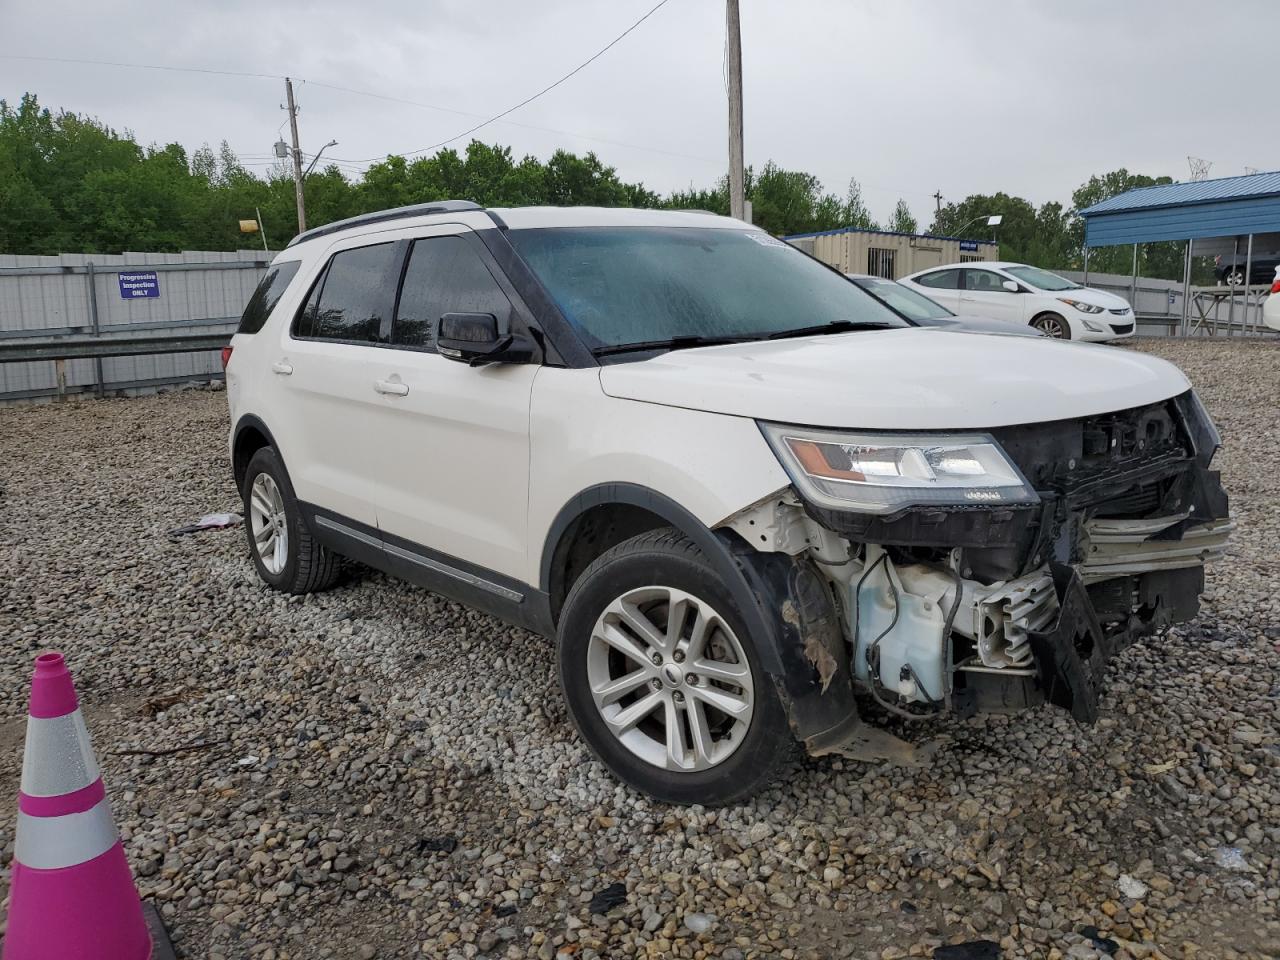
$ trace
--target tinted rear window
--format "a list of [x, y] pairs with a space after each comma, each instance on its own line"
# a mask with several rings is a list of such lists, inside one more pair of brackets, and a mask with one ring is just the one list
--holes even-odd
[[301, 261], [285, 261], [273, 265], [263, 277], [247, 304], [238, 329], [239, 333], [255, 333], [260, 330], [299, 269]]
[[960, 285], [960, 271], [956, 269], [949, 269], [935, 272], [917, 277], [914, 281], [921, 285], [941, 289], [958, 289]]

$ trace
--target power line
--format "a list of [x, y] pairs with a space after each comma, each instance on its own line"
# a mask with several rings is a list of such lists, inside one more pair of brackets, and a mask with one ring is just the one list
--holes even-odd
[[[638, 27], [666, 4], [670, 0], [659, 0], [658, 3], [595, 54], [543, 89], [509, 108], [454, 136], [427, 147], [398, 154], [407, 157], [430, 152], [469, 135], [525, 106], [554, 89], [599, 58]], [[362, 162], [373, 162], [383, 158], [375, 157]]]
[[276, 80], [283, 79], [282, 75], [191, 67], [121, 62], [91, 59], [57, 57], [26, 55], [0, 54], [0, 59], [76, 64], [81, 64], [166, 71], [243, 77], [247, 78]]
[[[589, 135], [510, 120], [490, 120], [486, 122], [496, 122], [511, 126], [615, 146], [719, 165], [720, 161], [706, 157]], [[484, 119], [486, 115], [444, 107], [434, 104], [316, 81], [301, 80], [301, 82], [331, 90], [463, 116]], [[411, 155], [393, 151], [378, 157], [364, 160], [333, 158], [343, 163], [356, 164], [367, 164], [380, 161], [391, 155], [404, 156]]]
[[[524, 102], [494, 117], [424, 102], [295, 76], [298, 82], [335, 91], [467, 117], [484, 119], [484, 123], [474, 126], [470, 133], [496, 121], [513, 126], [615, 146], [719, 165], [718, 161], [706, 157], [536, 125], [501, 119], [555, 87], [599, 57], [668, 1], [663, 0], [596, 55], [553, 84]], [[0, 54], [0, 59], [91, 65], [276, 80], [284, 80], [284, 75], [168, 65], [75, 58]], [[407, 153], [392, 152], [368, 159], [331, 158], [333, 162], [352, 166], [377, 162], [392, 154], [406, 156], [428, 152], [434, 147]], [[465, 132], [444, 143], [461, 138]], [[287, 117], [277, 132], [287, 123]]]

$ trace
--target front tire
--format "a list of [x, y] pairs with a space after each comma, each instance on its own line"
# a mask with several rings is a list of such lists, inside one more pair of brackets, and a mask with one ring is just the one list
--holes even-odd
[[559, 674], [571, 717], [587, 745], [618, 779], [663, 802], [717, 806], [744, 800], [772, 782], [794, 754], [795, 744], [771, 678], [764, 671], [756, 646], [728, 590], [693, 542], [669, 528], [645, 533], [612, 548], [591, 564], [575, 584], [565, 603], [558, 633]]
[[276, 451], [268, 445], [255, 452], [246, 469], [241, 493], [244, 503], [245, 528], [252, 559], [260, 578], [274, 589], [291, 594], [303, 594], [325, 590], [335, 583], [340, 571], [339, 557], [313, 539], [302, 515], [287, 473]]
[[1064, 318], [1054, 313], [1046, 313], [1035, 317], [1031, 322], [1031, 326], [1040, 331], [1050, 338], [1068, 340], [1072, 339], [1070, 326]]

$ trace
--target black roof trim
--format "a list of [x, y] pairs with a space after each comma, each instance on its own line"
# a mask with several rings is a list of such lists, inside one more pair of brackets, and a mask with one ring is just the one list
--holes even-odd
[[479, 211], [484, 209], [481, 205], [467, 200], [446, 200], [412, 205], [368, 213], [330, 223], [304, 232], [298, 235], [288, 244], [286, 248], [317, 237], [337, 232], [353, 227], [399, 219], [441, 213], [468, 211]]

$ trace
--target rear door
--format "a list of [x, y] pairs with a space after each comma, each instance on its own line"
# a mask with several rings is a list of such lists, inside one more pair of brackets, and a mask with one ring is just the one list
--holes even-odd
[[963, 270], [964, 280], [959, 313], [1017, 323], [1024, 323], [1025, 294], [1010, 291], [1003, 286], [1006, 277], [987, 269], [967, 268]]
[[376, 531], [374, 457], [384, 440], [369, 428], [370, 416], [382, 399], [373, 388], [377, 359], [386, 351], [379, 343], [381, 326], [393, 307], [396, 244], [388, 242], [375, 243], [365, 236], [335, 244], [325, 265], [313, 282], [300, 310], [281, 330], [279, 341], [269, 360], [269, 393], [265, 411], [274, 433], [284, 445], [283, 454], [297, 498], [308, 504], [347, 517]]
[[935, 271], [917, 276], [911, 282], [922, 287], [927, 296], [955, 313], [961, 312], [960, 308], [962, 271], [957, 267]]
[[378, 521], [386, 549], [400, 560], [425, 565], [439, 573], [441, 565], [473, 578], [491, 571], [519, 579], [525, 569], [528, 487], [530, 395], [538, 364], [495, 364], [475, 367], [440, 356], [434, 344], [434, 325], [445, 312], [493, 313], [501, 329], [530, 322], [522, 304], [477, 236], [465, 226], [444, 224], [415, 231], [406, 241], [400, 288], [392, 318], [389, 349], [376, 351], [369, 386], [383, 390], [368, 410], [367, 430], [385, 440], [372, 455], [379, 481]]

